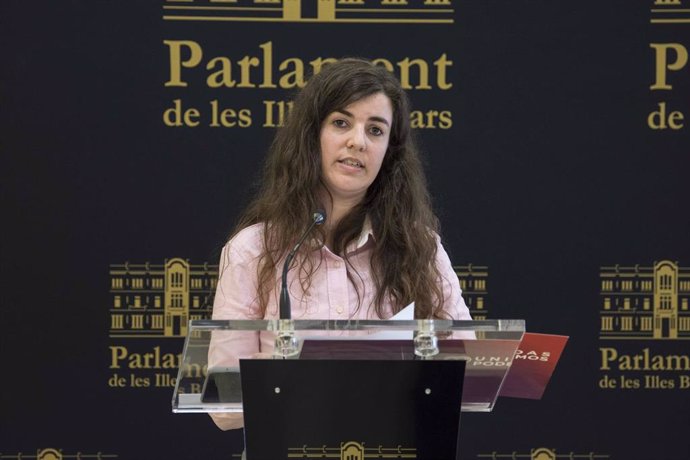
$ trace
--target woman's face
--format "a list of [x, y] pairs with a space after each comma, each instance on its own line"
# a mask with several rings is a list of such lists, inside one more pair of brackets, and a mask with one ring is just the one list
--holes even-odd
[[393, 111], [390, 99], [384, 93], [377, 93], [352, 103], [343, 109], [334, 112], [328, 115], [321, 126], [320, 137], [322, 177], [327, 188], [335, 200], [347, 200], [353, 205], [360, 201], [378, 174], [388, 147], [390, 133], [393, 120]]

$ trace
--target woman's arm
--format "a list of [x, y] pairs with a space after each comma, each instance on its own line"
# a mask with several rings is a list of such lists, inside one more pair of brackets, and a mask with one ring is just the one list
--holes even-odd
[[[259, 319], [257, 295], [257, 267], [259, 256], [258, 236], [251, 227], [237, 234], [223, 249], [219, 265], [219, 278], [215, 293], [212, 320], [236, 320]], [[252, 358], [260, 351], [259, 332], [214, 331], [210, 341], [208, 357], [208, 368], [219, 367], [238, 367], [240, 358]], [[243, 428], [242, 413], [216, 413], [210, 415], [218, 427], [224, 430]]]
[[459, 280], [452, 266], [451, 262], [447, 253], [438, 239], [436, 264], [441, 276], [442, 290], [444, 297], [444, 310], [451, 316], [453, 320], [470, 320], [472, 319], [468, 308], [462, 296]]

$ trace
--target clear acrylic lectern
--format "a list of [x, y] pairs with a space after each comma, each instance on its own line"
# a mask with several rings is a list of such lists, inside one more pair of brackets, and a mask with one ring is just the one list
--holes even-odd
[[177, 413], [234, 413], [244, 420], [247, 459], [310, 458], [317, 454], [324, 458], [362, 459], [371, 455], [397, 455], [401, 458], [456, 458], [460, 411], [487, 412], [492, 410], [525, 330], [524, 320], [447, 321], [443, 320], [245, 320], [227, 321], [191, 320], [172, 401], [173, 411]]

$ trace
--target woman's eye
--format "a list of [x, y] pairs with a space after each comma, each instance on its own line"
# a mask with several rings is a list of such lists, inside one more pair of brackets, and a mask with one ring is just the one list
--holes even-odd
[[333, 125], [339, 128], [342, 128], [347, 126], [347, 122], [345, 120], [341, 119], [337, 119], [333, 121]]
[[374, 126], [370, 128], [370, 130], [371, 134], [375, 136], [380, 136], [384, 134], [383, 130], [378, 127]]

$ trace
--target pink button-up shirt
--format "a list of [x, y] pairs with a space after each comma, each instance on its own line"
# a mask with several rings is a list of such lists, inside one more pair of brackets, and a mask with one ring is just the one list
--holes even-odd
[[[371, 272], [370, 259], [374, 242], [371, 227], [367, 219], [359, 239], [346, 248], [349, 260], [358, 274], [353, 277], [359, 289], [359, 304], [357, 290], [347, 276], [346, 263], [343, 258], [333, 253], [325, 246], [313, 252], [314, 271], [310, 289], [302, 291], [297, 269], [289, 270], [288, 281], [293, 319], [379, 319], [374, 309], [375, 287]], [[223, 251], [220, 263], [220, 278], [214, 301], [213, 319], [229, 320], [234, 319], [278, 319], [279, 315], [280, 269], [276, 275], [276, 288], [270, 298], [265, 315], [261, 317], [258, 299], [257, 268], [262, 251], [263, 224], [256, 224], [242, 230], [228, 242]], [[439, 241], [436, 262], [441, 275], [442, 288], [445, 302], [444, 309], [456, 320], [471, 320], [468, 309], [462, 297], [459, 282], [447, 254]], [[235, 345], [232, 355], [248, 357], [255, 353], [272, 351], [273, 336], [262, 333], [253, 341]], [[384, 302], [384, 319], [393, 316], [392, 303]], [[210, 356], [219, 364], [224, 361], [221, 356]]]

